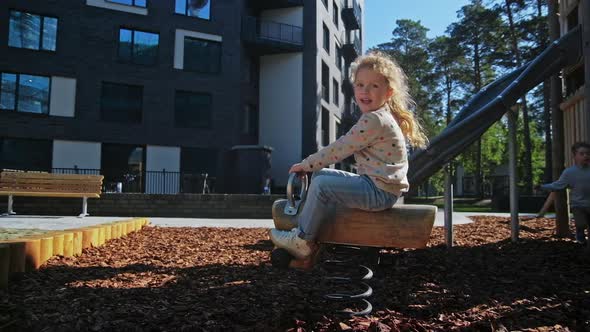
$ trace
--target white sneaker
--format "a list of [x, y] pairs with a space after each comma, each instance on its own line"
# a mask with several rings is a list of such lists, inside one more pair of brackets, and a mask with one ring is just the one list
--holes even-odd
[[286, 250], [297, 259], [302, 259], [306, 258], [312, 254], [313, 250], [312, 246], [306, 240], [302, 239], [298, 236], [298, 228], [294, 228], [290, 231], [284, 231], [275, 229], [271, 229], [269, 232], [270, 239], [277, 247], [282, 248]]

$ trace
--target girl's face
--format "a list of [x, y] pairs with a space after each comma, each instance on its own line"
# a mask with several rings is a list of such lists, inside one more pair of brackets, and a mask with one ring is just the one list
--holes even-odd
[[372, 112], [382, 107], [393, 94], [393, 90], [389, 85], [385, 77], [382, 75], [368, 68], [361, 68], [356, 71], [354, 86], [354, 93], [356, 101], [363, 113]]
[[578, 148], [578, 149], [574, 155], [574, 163], [582, 167], [586, 167], [590, 166], [590, 149], [583, 147]]

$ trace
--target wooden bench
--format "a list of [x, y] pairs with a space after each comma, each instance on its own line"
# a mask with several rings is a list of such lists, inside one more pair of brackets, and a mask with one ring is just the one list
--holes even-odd
[[101, 193], [103, 177], [102, 175], [86, 175], [62, 174], [38, 172], [28, 172], [9, 170], [3, 170], [0, 174], [0, 195], [8, 196], [8, 207], [7, 214], [15, 214], [13, 210], [13, 196], [52, 197], [66, 197], [83, 198], [82, 212], [79, 217], [87, 216], [87, 198], [99, 198]]
[[[399, 204], [390, 209], [378, 212], [370, 212], [354, 209], [337, 209], [332, 217], [321, 227], [317, 241], [320, 244], [338, 244], [362, 247], [383, 248], [425, 248], [429, 240], [436, 216], [437, 207], [428, 205], [407, 205]], [[298, 226], [293, 217], [284, 213], [284, 209], [288, 203], [288, 199], [280, 199], [273, 202], [272, 213], [275, 228], [281, 230], [290, 230]], [[313, 260], [302, 262], [293, 261], [290, 266], [295, 267], [308, 268], [314, 264]]]

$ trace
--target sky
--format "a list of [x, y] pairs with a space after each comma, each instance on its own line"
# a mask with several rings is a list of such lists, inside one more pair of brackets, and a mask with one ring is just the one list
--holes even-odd
[[456, 12], [463, 6], [470, 2], [468, 0], [365, 0], [365, 4], [364, 23], [365, 27], [364, 36], [364, 51], [379, 44], [390, 41], [394, 29], [396, 25], [395, 21], [399, 19], [411, 19], [416, 21], [420, 20], [422, 25], [429, 29], [427, 36], [430, 38], [437, 36], [443, 35], [448, 25], [458, 20]]

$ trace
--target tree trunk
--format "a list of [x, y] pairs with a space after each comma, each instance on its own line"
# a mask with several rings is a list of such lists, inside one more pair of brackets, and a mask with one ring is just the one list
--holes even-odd
[[[475, 179], [475, 194], [477, 198], [483, 198], [483, 193], [482, 186], [483, 188], [482, 165], [482, 138], [480, 137], [476, 143], [476, 167], [474, 179]], [[482, 86], [482, 82], [480, 61], [479, 46], [479, 41], [477, 37], [474, 46], [474, 62], [475, 84], [475, 93], [479, 92]]]
[[552, 164], [552, 143], [551, 118], [550, 95], [551, 91], [550, 84], [550, 79], [546, 79], [543, 84], [544, 108], [543, 115], [543, 119], [545, 138], [545, 160], [544, 179], [543, 183], [548, 183], [553, 181]]
[[[523, 118], [523, 134], [525, 151], [524, 152], [524, 172], [523, 181], [525, 186], [523, 192], [525, 194], [532, 195], [532, 147], [530, 133], [530, 118], [528, 112], [527, 99], [526, 101], [526, 94], [521, 98]], [[514, 54], [516, 65], [516, 67], [520, 67], [522, 63], [521, 56], [514, 24], [513, 13], [510, 5], [511, 1], [509, 0], [505, 0], [505, 8], [509, 23], [509, 27], [512, 50]]]
[[[564, 132], [563, 113], [559, 106], [562, 100], [562, 83], [559, 75], [555, 75], [551, 77], [551, 108], [552, 116], [553, 138], [552, 155], [553, 153], [553, 178], [556, 180], [562, 173], [564, 166]], [[556, 225], [556, 237], [566, 237], [570, 234], [569, 227], [569, 214], [566, 195], [565, 191], [558, 191], [555, 195]], [[548, 16], [549, 30], [551, 41], [557, 40], [560, 36], [560, 31], [558, 17], [558, 0], [548, 0]]]
[[[545, 164], [543, 182], [546, 183], [552, 182], [553, 178], [552, 171], [552, 143], [551, 120], [550, 95], [551, 91], [550, 86], [550, 79], [545, 79], [543, 83], [543, 124], [545, 139], [545, 147], [544, 151], [545, 159]], [[544, 0], [537, 0], [536, 4], [537, 8], [537, 16], [538, 20], [537, 33], [537, 42], [542, 49], [545, 49], [547, 45], [546, 38], [543, 32], [543, 25], [541, 19], [543, 15], [542, 10]]]
[[524, 172], [523, 181], [525, 186], [523, 192], [526, 195], [531, 195], [533, 186], [532, 157], [532, 146], [530, 132], [530, 119], [528, 109], [526, 96], [523, 96], [521, 100], [522, 100], [522, 104], [524, 139], [525, 154], [524, 157]]

